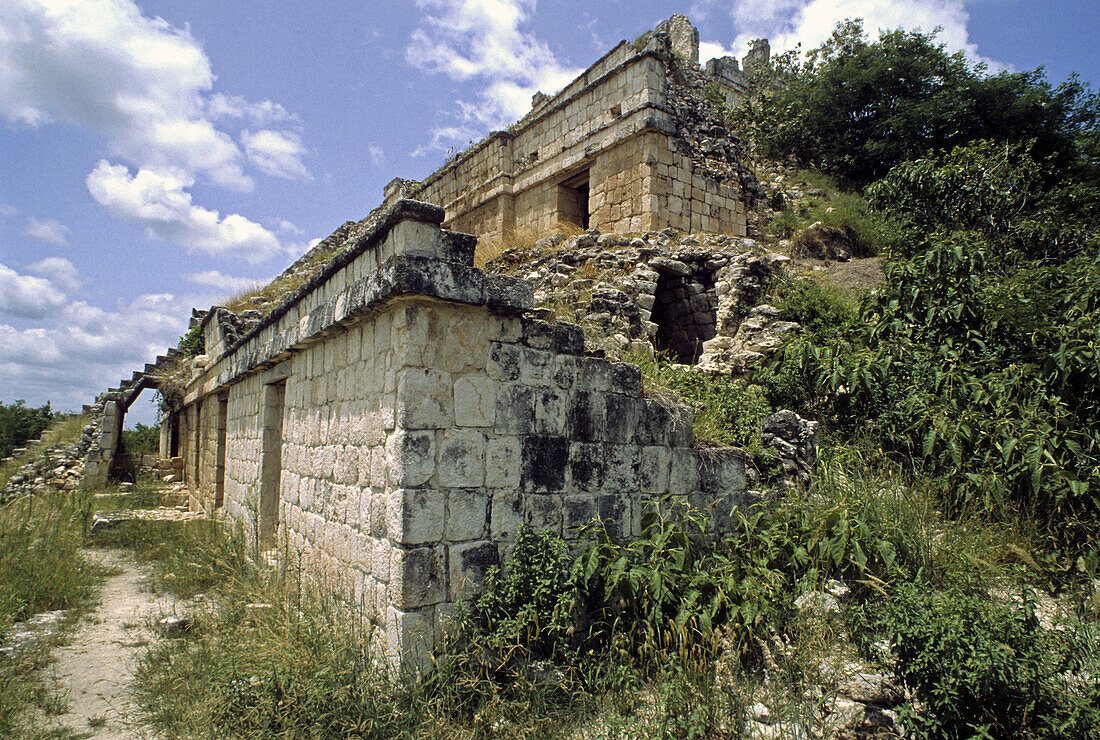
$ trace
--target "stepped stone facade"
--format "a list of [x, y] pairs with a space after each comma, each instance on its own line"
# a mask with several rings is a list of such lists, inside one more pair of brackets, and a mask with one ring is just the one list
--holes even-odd
[[287, 302], [233, 342], [225, 343], [212, 311], [201, 320], [211, 354], [198, 359], [179, 420], [181, 451], [194, 506], [242, 521], [268, 546], [298, 549], [373, 621], [390, 662], [412, 670], [427, 664], [456, 603], [478, 591], [485, 569], [506, 559], [521, 524], [576, 539], [579, 526], [599, 517], [612, 533], [628, 538], [638, 532], [643, 511], [660, 500], [690, 504], [725, 517], [750, 501], [754, 473], [740, 449], [698, 450], [691, 446], [691, 410], [644, 399], [637, 367], [587, 355], [579, 326], [543, 320], [534, 310], [532, 285], [517, 278], [487, 275], [472, 266], [475, 239], [440, 229], [444, 211], [435, 206], [406, 200], [397, 202], [368, 232]]
[[494, 132], [419, 183], [397, 178], [384, 189], [387, 206], [404, 196], [441, 205], [448, 214], [443, 226], [496, 242], [514, 232], [548, 233], [565, 222], [609, 232], [641, 232], [669, 227], [687, 231], [746, 235], [746, 204], [755, 193], [741, 148], [725, 128], [718, 102], [733, 107], [744, 96], [746, 79], [733, 58], [709, 60], [705, 71], [699, 67], [698, 32], [684, 16], [676, 15], [633, 42], [621, 42], [554, 97], [536, 93], [531, 112], [507, 131]]
[[[386, 203], [361, 222], [348, 222], [279, 277], [300, 288], [254, 310], [234, 313], [220, 307], [192, 314], [204, 340], [205, 354], [185, 358], [175, 349], [96, 399], [83, 472], [85, 483], [102, 484], [115, 466], [123, 414], [144, 387], [169, 388], [182, 376], [186, 388], [162, 424], [161, 456], [179, 461], [192, 507], [242, 523], [265, 550], [302, 553], [317, 574], [370, 618], [388, 662], [407, 671], [423, 668], [440, 645], [454, 605], [479, 591], [486, 568], [507, 560], [522, 524], [577, 539], [582, 526], [597, 519], [615, 536], [632, 537], [649, 507], [692, 507], [712, 513], [716, 528], [728, 523], [733, 510], [755, 501], [755, 472], [742, 450], [693, 448], [690, 409], [644, 398], [638, 369], [587, 350], [580, 326], [547, 320], [530, 282], [506, 275], [488, 275], [473, 266], [477, 237], [494, 241], [520, 229], [552, 230], [565, 221], [618, 233], [664, 228], [746, 235], [745, 205], [756, 192], [738, 144], [724, 127], [719, 102], [735, 105], [746, 83], [734, 60], [711, 60], [705, 72], [698, 64], [698, 33], [679, 15], [632, 43], [622, 42], [555, 97], [537, 95], [532, 112], [509, 131], [495, 133], [421, 183], [397, 179], [386, 188]], [[698, 330], [679, 351], [693, 361], [723, 311], [724, 262], [700, 271], [649, 255], [648, 306]], [[660, 326], [638, 316], [638, 328], [652, 335]]]

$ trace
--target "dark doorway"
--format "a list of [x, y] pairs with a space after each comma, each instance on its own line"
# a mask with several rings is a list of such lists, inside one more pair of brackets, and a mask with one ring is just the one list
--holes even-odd
[[281, 466], [283, 411], [285, 400], [286, 380], [264, 386], [264, 404], [262, 414], [261, 486], [258, 516], [258, 533], [261, 547], [266, 548], [274, 547], [278, 524], [278, 510], [281, 481]]
[[218, 397], [217, 442], [215, 480], [215, 508], [222, 508], [224, 501], [225, 475], [227, 429], [228, 401], [228, 394], [223, 394]]
[[180, 425], [179, 414], [175, 412], [171, 412], [168, 423], [169, 427], [169, 448], [168, 452], [170, 458], [179, 456], [180, 438]]
[[658, 327], [654, 340], [655, 348], [659, 351], [667, 351], [675, 361], [685, 364], [695, 364], [702, 353], [702, 343], [716, 336], [717, 300], [714, 290], [712, 273], [695, 273], [688, 275], [662, 274], [658, 279], [655, 291], [655, 299], [651, 319]]
[[589, 171], [585, 170], [576, 174], [559, 184], [558, 191], [558, 217], [559, 223], [571, 223], [586, 229], [590, 228]]
[[195, 491], [200, 491], [201, 479], [202, 437], [203, 411], [203, 401], [199, 400], [195, 408], [194, 446], [193, 463], [193, 482]]

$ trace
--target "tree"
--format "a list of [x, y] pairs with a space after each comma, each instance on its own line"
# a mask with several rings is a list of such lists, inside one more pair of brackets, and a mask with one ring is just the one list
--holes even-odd
[[8, 405], [0, 403], [0, 457], [8, 457], [14, 449], [22, 446], [27, 442], [38, 438], [55, 416], [48, 402], [40, 408], [27, 408], [24, 400], [17, 400], [14, 404]]
[[764, 154], [773, 158], [793, 157], [805, 165], [819, 168], [853, 187], [862, 187], [886, 174], [897, 164], [979, 140], [1029, 145], [1032, 157], [1048, 163], [1051, 177], [1057, 178], [1083, 162], [1083, 136], [1098, 129], [1097, 98], [1075, 76], [1055, 89], [1046, 82], [1043, 70], [988, 75], [983, 65], [971, 66], [960, 52], [950, 54], [930, 35], [899, 30], [883, 34], [879, 40], [869, 44], [859, 20], [839, 24], [829, 40], [776, 78], [776, 83], [754, 96], [742, 114], [751, 121]]

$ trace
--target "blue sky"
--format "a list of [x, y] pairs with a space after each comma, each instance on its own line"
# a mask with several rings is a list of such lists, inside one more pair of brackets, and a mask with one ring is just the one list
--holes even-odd
[[[523, 115], [536, 88], [551, 93], [623, 38], [633, 38], [675, 12], [687, 13], [701, 30], [703, 57], [743, 52], [748, 39], [769, 36], [774, 50], [817, 45], [842, 18], [862, 17], [867, 28], [943, 28], [939, 39], [996, 69], [1026, 70], [1043, 65], [1053, 83], [1076, 71], [1094, 85], [1099, 80], [1100, 3], [1090, 0], [1037, 4], [1020, 0], [704, 0], [673, 2], [542, 0], [420, 0], [402, 3], [338, 0], [322, 3], [117, 0], [5, 0], [0, 5], [0, 399], [73, 410], [163, 351], [184, 332], [190, 311], [280, 272], [313, 241], [377, 206], [383, 186], [395, 176], [423, 178], [449, 153]], [[139, 401], [131, 418], [151, 421], [152, 406]]]

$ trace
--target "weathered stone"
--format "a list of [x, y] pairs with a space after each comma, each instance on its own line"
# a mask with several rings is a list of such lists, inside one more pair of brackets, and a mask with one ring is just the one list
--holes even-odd
[[445, 584], [444, 555], [442, 547], [418, 547], [409, 549], [398, 548], [394, 550], [389, 587], [389, 601], [395, 608], [403, 610], [431, 605], [443, 601], [445, 597]]
[[413, 545], [435, 542], [441, 539], [443, 534], [445, 513], [444, 496], [442, 492], [430, 489], [397, 489], [387, 494], [386, 527], [389, 538], [394, 542]]
[[478, 431], [453, 429], [442, 433], [438, 459], [438, 477], [440, 486], [464, 488], [483, 487], [485, 480], [484, 470], [485, 448], [485, 436]]
[[409, 431], [399, 430], [390, 436], [386, 446], [386, 458], [389, 477], [393, 485], [412, 487], [419, 486], [427, 482], [435, 472], [435, 433], [431, 431]]
[[480, 541], [449, 546], [450, 576], [450, 597], [453, 602], [467, 599], [481, 591], [487, 569], [499, 565], [500, 561], [496, 545], [489, 541]]
[[454, 542], [477, 539], [485, 535], [488, 522], [488, 494], [482, 489], [451, 489], [447, 496], [448, 504], [444, 535], [447, 540]]

